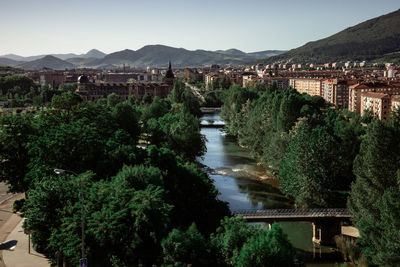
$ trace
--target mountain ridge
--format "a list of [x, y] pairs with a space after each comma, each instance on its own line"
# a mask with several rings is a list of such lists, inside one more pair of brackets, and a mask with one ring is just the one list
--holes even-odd
[[17, 61], [23, 61], [27, 62], [39, 59], [49, 55], [56, 57], [60, 59], [65, 60], [72, 58], [88, 58], [92, 57], [97, 58], [103, 58], [106, 54], [96, 49], [92, 49], [87, 52], [88, 53], [80, 54], [69, 53], [63, 54], [45, 54], [33, 56], [29, 56], [25, 57], [14, 54], [12, 54], [0, 55], [0, 58], [6, 58]]
[[[107, 54], [95, 49], [88, 51], [83, 57], [75, 54], [55, 54], [43, 56], [23, 57], [16, 55], [7, 55], [15, 59], [8, 60], [14, 65], [18, 65], [24, 68], [31, 68], [36, 69], [42, 67], [53, 68], [44, 63], [52, 64], [59, 69], [72, 68], [70, 64], [80, 68], [101, 68], [118, 67], [124, 65], [135, 67], [162, 67], [166, 65], [168, 61], [172, 61], [175, 67], [195, 67], [215, 64], [226, 65], [241, 65], [253, 62], [258, 59], [284, 52], [279, 50], [269, 50], [257, 52], [247, 53], [234, 48], [226, 50], [209, 51], [200, 49], [194, 50], [188, 50], [184, 48], [178, 48], [157, 44], [153, 45], [147, 45], [137, 50], [126, 49]], [[48, 56], [54, 57], [64, 61], [56, 63], [54, 58], [49, 58], [43, 59]], [[18, 64], [9, 60], [16, 60], [17, 58], [25, 61]], [[33, 58], [35, 60], [26, 60]], [[41, 59], [45, 60], [37, 61]], [[34, 62], [31, 64], [27, 63]]]
[[39, 70], [44, 68], [48, 68], [56, 70], [60, 70], [71, 69], [75, 68], [75, 65], [66, 61], [60, 59], [56, 57], [51, 55], [47, 55], [47, 56], [28, 62], [19, 65], [17, 66], [26, 70]]
[[354, 60], [375, 60], [388, 54], [400, 51], [400, 8], [399, 10], [377, 17], [365, 21], [350, 27], [330, 36], [316, 41], [312, 41], [305, 44], [280, 55], [268, 58], [262, 62], [268, 62], [289, 61], [295, 63], [303, 63], [307, 62], [318, 63], [324, 63], [333, 61]]

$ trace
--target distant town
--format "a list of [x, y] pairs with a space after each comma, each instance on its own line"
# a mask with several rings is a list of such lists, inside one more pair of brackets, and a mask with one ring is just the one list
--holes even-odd
[[[339, 4], [334, 1], [295, 1], [291, 3], [214, 1], [211, 6], [190, 1], [169, 1], [167, 5], [146, 1], [81, 1], [78, 6], [70, 1], [50, 1], [44, 5], [22, 1], [6, 1], [3, 6], [0, 53], [0, 249], [0, 266], [24, 266], [37, 267], [58, 266], [210, 266], [214, 267], [317, 266], [400, 266], [400, 10], [390, 10], [399, 4], [392, 0]], [[301, 7], [314, 16], [304, 16]]]
[[[173, 69], [174, 76], [180, 78], [193, 85], [202, 84], [205, 90], [211, 90], [211, 84], [217, 80], [226, 79], [230, 85], [238, 85], [244, 87], [252, 86], [256, 83], [271, 85], [275, 83], [278, 88], [286, 89], [290, 86], [301, 93], [306, 93], [312, 96], [320, 96], [334, 105], [363, 115], [366, 110], [370, 110], [373, 116], [386, 121], [390, 115], [391, 111], [400, 107], [400, 68], [391, 63], [379, 64], [369, 64], [365, 61], [359, 62], [353, 62], [347, 61], [322, 64], [294, 64], [286, 63], [264, 64], [257, 64], [245, 67], [223, 67], [219, 65], [212, 65], [208, 67], [190, 68], [177, 68]], [[169, 68], [153, 68], [141, 69], [123, 65], [119, 68], [112, 70], [87, 69], [83, 70], [68, 70], [64, 71], [44, 69], [37, 71], [26, 71], [11, 68], [0, 71], [0, 77], [16, 75], [23, 75], [31, 78], [40, 85], [47, 84], [56, 89], [62, 84], [77, 84], [75, 92], [87, 100], [97, 100], [113, 93], [117, 94], [121, 101], [128, 99], [129, 95], [133, 95], [138, 99], [142, 99], [145, 95], [165, 97], [172, 91], [173, 81], [164, 79]], [[11, 104], [6, 100], [0, 102], [1, 107], [7, 107]]]

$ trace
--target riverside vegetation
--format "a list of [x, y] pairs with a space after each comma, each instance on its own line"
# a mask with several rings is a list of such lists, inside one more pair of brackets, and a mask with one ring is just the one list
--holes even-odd
[[400, 230], [400, 173], [400, 115], [395, 110], [389, 121], [380, 121], [367, 114], [363, 117], [345, 110], [333, 108], [320, 97], [300, 94], [294, 89], [281, 90], [273, 86], [256, 85], [250, 88], [232, 87], [225, 93], [222, 115], [227, 124], [226, 129], [229, 134], [237, 137], [239, 144], [246, 147], [262, 162], [266, 169], [273, 173], [281, 180], [281, 191], [293, 198], [298, 207], [348, 207], [354, 223], [359, 230], [361, 235], [357, 243], [370, 266], [399, 266]]
[[[9, 184], [11, 192], [24, 192], [26, 199], [15, 204], [25, 218], [24, 228], [30, 230], [34, 247], [49, 258], [52, 263], [62, 259], [67, 266], [74, 266], [80, 259], [81, 225], [81, 206], [85, 208], [85, 243], [88, 261], [93, 266], [303, 266], [293, 247], [278, 225], [273, 225], [271, 231], [249, 226], [240, 218], [232, 218], [226, 203], [217, 199], [218, 192], [206, 173], [198, 169], [195, 158], [205, 152], [204, 138], [200, 133], [198, 116], [200, 104], [187, 88], [178, 80], [169, 99], [147, 98], [142, 103], [133, 98], [121, 103], [115, 94], [95, 102], [86, 102], [72, 92], [66, 92], [52, 97], [51, 106], [34, 114], [19, 114], [0, 117], [0, 180]], [[57, 176], [52, 170], [56, 168], [75, 171], [77, 176], [65, 173]], [[82, 193], [84, 198], [84, 203], [79, 202]], [[139, 143], [146, 144], [140, 148]]]

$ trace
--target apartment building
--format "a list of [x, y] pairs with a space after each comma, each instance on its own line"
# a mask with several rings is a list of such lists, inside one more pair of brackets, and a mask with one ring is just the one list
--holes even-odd
[[294, 79], [290, 79], [289, 82], [289, 86], [290, 86], [294, 88], [300, 93], [306, 93], [312, 96], [316, 95], [321, 96], [322, 86], [322, 80], [317, 78], [318, 79], [304, 78], [298, 78]]
[[267, 86], [271, 85], [275, 83], [277, 87], [277, 88], [282, 89], [287, 89], [289, 86], [289, 79], [284, 77], [268, 77], [264, 76], [263, 80], [264, 82]]
[[361, 106], [360, 104], [361, 111], [361, 115], [365, 115], [364, 114], [367, 110], [372, 112], [373, 115], [381, 120], [386, 120], [389, 118], [391, 109], [391, 98], [389, 94], [374, 92], [365, 92], [361, 94]]
[[193, 68], [194, 69], [189, 68], [185, 68], [184, 71], [184, 77], [187, 81], [196, 82], [203, 82], [204, 77], [203, 73], [199, 73], [197, 69]]
[[348, 109], [354, 112], [361, 113], [361, 96], [363, 93], [372, 92], [382, 93], [392, 95], [400, 95], [400, 83], [370, 82], [364, 82], [362, 83], [357, 83], [349, 86], [349, 94]]
[[400, 107], [400, 95], [392, 95], [391, 98], [391, 111], [399, 111]]
[[348, 106], [349, 94], [349, 86], [352, 82], [349, 80], [329, 79], [327, 79], [322, 81], [321, 95], [326, 101], [338, 106], [345, 108], [349, 107]]

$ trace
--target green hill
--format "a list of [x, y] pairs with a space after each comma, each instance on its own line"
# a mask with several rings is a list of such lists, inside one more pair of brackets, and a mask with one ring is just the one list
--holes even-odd
[[20, 64], [21, 64], [25, 63], [22, 61], [18, 61], [7, 58], [0, 57], [0, 66], [10, 66], [14, 67]]
[[289, 61], [299, 63], [311, 62], [316, 63], [323, 63], [335, 61], [360, 60], [376, 60], [385, 58], [385, 55], [391, 54], [400, 51], [400, 10], [369, 20], [346, 29], [329, 37], [316, 41], [308, 43], [298, 48], [289, 51], [283, 54], [269, 58], [264, 62]]
[[72, 64], [66, 61], [60, 59], [56, 57], [49, 55], [42, 58], [32, 61], [19, 65], [17, 66], [27, 70], [37, 70], [45, 68], [48, 68], [57, 70], [72, 69], [76, 67]]
[[238, 55], [224, 54], [210, 51], [200, 50], [191, 51], [181, 48], [176, 48], [163, 45], [147, 45], [138, 50], [134, 51], [128, 49], [109, 54], [102, 59], [95, 63], [101, 66], [108, 64], [113, 64], [120, 65], [124, 63], [133, 66], [141, 67], [152, 66], [160, 67], [166, 65], [170, 59], [175, 67], [192, 66], [200, 66], [213, 64], [230, 65], [228, 64], [235, 65], [248, 63], [254, 61], [254, 58], [247, 55]]

